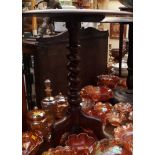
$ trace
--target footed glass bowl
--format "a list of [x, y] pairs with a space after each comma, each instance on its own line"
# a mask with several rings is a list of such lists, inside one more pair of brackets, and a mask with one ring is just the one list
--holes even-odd
[[111, 112], [111, 111], [113, 107], [110, 103], [106, 102], [108, 103], [97, 102], [91, 109], [83, 109], [83, 108], [81, 109], [85, 112], [84, 113], [90, 116], [92, 116], [98, 118], [103, 122], [101, 123], [106, 123], [106, 115]]
[[97, 141], [94, 145], [93, 155], [132, 155], [131, 153], [122, 146], [118, 144], [112, 139], [104, 139], [100, 141]]
[[47, 151], [45, 153], [44, 151], [42, 155], [78, 155], [76, 151], [71, 149], [69, 146], [61, 147], [63, 146], [58, 146], [55, 148], [51, 148]]
[[85, 86], [85, 87], [81, 89], [80, 94], [81, 97], [85, 99], [90, 99], [94, 101], [94, 102], [107, 101], [112, 98], [113, 98], [113, 93], [111, 89], [107, 87], [102, 86], [100, 87], [98, 86], [89, 85]]
[[100, 86], [106, 86], [112, 89], [113, 88], [115, 88], [119, 82], [119, 77], [114, 75], [101, 75], [97, 76], [98, 80], [97, 84]]
[[91, 154], [93, 150], [93, 146], [95, 142], [95, 139], [93, 137], [87, 136], [89, 135], [85, 133], [81, 133], [77, 135], [75, 134], [69, 136], [67, 142], [66, 140], [66, 145], [71, 147], [73, 149], [77, 151], [78, 155], [89, 155]]
[[124, 146], [128, 151], [132, 153], [133, 149], [133, 125], [132, 123], [128, 123], [128, 124], [120, 126], [114, 129], [114, 136], [116, 141]]

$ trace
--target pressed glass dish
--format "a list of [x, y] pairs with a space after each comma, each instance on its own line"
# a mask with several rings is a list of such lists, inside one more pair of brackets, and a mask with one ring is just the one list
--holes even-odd
[[43, 152], [42, 155], [78, 155], [76, 151], [71, 149], [69, 146], [61, 147], [63, 146], [58, 146], [55, 148], [51, 148], [47, 151]]
[[93, 144], [95, 143], [95, 139], [93, 137], [87, 136], [89, 135], [85, 133], [81, 133], [77, 135], [75, 134], [69, 136], [67, 142], [66, 140], [66, 145], [71, 147], [71, 148], [76, 150], [78, 154], [79, 155], [90, 155], [92, 153], [93, 149]]
[[115, 103], [114, 108], [115, 110], [120, 112], [123, 113], [130, 113], [133, 109], [132, 105], [129, 103], [125, 103], [121, 102], [116, 104]]
[[96, 142], [94, 145], [93, 155], [132, 155], [130, 152], [120, 145], [115, 142], [115, 140], [111, 139], [103, 139], [103, 140]]
[[121, 144], [125, 146], [124, 147], [129, 151], [132, 152], [133, 148], [133, 127], [132, 123], [126, 123], [128, 124], [124, 125], [118, 127], [114, 129], [114, 136], [116, 141]]
[[106, 86], [110, 88], [114, 88], [118, 85], [119, 81], [119, 77], [114, 75], [101, 75], [97, 76], [98, 79], [97, 84], [100, 86]]
[[98, 102], [90, 109], [82, 109], [87, 115], [95, 117], [101, 119], [101, 120], [104, 124], [106, 121], [106, 115], [112, 110], [113, 106], [109, 103], [108, 102], [106, 103]]
[[119, 126], [125, 122], [127, 120], [125, 114], [117, 112], [118, 111], [113, 111], [112, 109], [112, 111], [106, 114], [106, 118], [105, 119], [106, 123], [109, 123], [114, 126]]
[[81, 89], [80, 94], [82, 98], [89, 99], [93, 100], [94, 102], [107, 101], [112, 98], [113, 98], [113, 93], [111, 89], [107, 87], [101, 86], [103, 87], [89, 85]]

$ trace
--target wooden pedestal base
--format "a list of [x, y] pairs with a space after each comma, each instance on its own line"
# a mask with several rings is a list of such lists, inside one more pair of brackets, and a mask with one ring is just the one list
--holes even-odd
[[58, 122], [57, 122], [53, 125], [52, 134], [52, 139], [51, 143], [53, 147], [55, 147], [60, 144], [60, 140], [63, 134], [67, 132], [67, 133], [74, 134], [72, 133], [77, 134], [83, 131], [81, 130], [84, 129], [88, 129], [92, 130], [94, 134], [95, 134], [98, 139], [102, 139], [106, 137], [105, 136], [103, 133], [103, 129], [102, 131], [103, 126], [102, 122], [99, 119], [85, 115], [81, 110], [73, 109], [76, 111], [71, 111], [71, 113], [69, 114], [64, 118]]

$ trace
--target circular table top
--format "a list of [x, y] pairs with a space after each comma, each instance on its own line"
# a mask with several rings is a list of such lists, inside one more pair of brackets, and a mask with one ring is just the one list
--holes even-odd
[[86, 9], [48, 9], [44, 10], [35, 10], [23, 11], [23, 16], [38, 16], [45, 17], [49, 16], [49, 17], [53, 18], [54, 21], [67, 22], [71, 21], [82, 22], [98, 22], [102, 21], [105, 17], [132, 17], [133, 15], [133, 13], [131, 12], [122, 11], [112, 10], [104, 10]]

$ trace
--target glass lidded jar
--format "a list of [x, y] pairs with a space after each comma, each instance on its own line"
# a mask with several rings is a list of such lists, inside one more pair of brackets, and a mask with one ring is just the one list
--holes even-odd
[[44, 109], [47, 115], [48, 121], [48, 125], [50, 126], [52, 125], [54, 120], [52, 119], [54, 119], [53, 116], [53, 104], [55, 103], [54, 98], [52, 95], [51, 82], [49, 79], [47, 79], [44, 81], [45, 87], [45, 92], [46, 96], [41, 102], [42, 109]]
[[29, 127], [30, 131], [39, 131], [43, 137], [47, 140], [48, 140], [51, 135], [51, 129], [48, 125], [48, 121], [47, 116], [45, 111], [41, 109], [38, 109], [38, 107], [34, 107], [34, 109], [28, 112], [27, 115], [27, 123]]
[[55, 96], [54, 101], [55, 99], [55, 104], [53, 106], [53, 110], [54, 118], [56, 119], [60, 119], [64, 117], [69, 107], [69, 104], [66, 97], [61, 94], [63, 93], [59, 93], [59, 95]]

